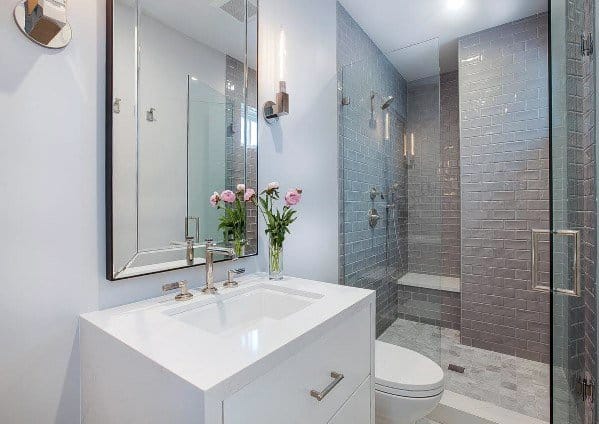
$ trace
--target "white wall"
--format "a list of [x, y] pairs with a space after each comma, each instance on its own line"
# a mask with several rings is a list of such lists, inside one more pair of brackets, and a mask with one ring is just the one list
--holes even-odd
[[[225, 82], [226, 60], [225, 54], [185, 36], [151, 17], [143, 14], [139, 31], [141, 48], [140, 63], [140, 109], [142, 118], [140, 128], [140, 215], [140, 248], [145, 249], [167, 246], [172, 240], [184, 241], [184, 218], [187, 214], [187, 167], [187, 132], [188, 74], [225, 96]], [[145, 112], [152, 107], [157, 108], [157, 120], [152, 122], [145, 121]], [[221, 128], [220, 143], [225, 144], [225, 126], [223, 122]], [[210, 142], [219, 143], [215, 139]]]
[[[166, 273], [111, 283], [104, 279], [105, 260], [104, 255], [104, 2], [82, 0], [69, 3], [74, 40], [65, 50], [57, 52], [43, 49], [27, 41], [12, 22], [13, 1], [1, 0], [0, 5], [0, 179], [1, 219], [0, 274], [2, 286], [0, 305], [0, 422], [13, 424], [76, 423], [79, 419], [79, 382], [77, 336], [77, 317], [79, 313], [160, 295], [160, 283], [187, 277], [196, 286], [203, 280], [203, 268]], [[289, 87], [292, 111], [274, 134], [261, 127], [260, 184], [277, 177], [284, 186], [300, 184], [306, 189], [305, 201], [287, 247], [286, 268], [289, 273], [335, 282], [337, 266], [337, 214], [335, 52], [335, 6], [333, 0], [263, 0], [261, 22], [264, 31], [285, 25], [288, 39]], [[254, 257], [237, 264], [253, 272], [258, 266]], [[261, 103], [270, 96], [264, 88], [266, 73], [261, 73]], [[224, 278], [225, 263], [217, 266], [217, 278]], [[265, 56], [265, 43], [261, 48], [261, 59]], [[262, 254], [260, 261], [263, 269], [266, 262]]]
[[307, 0], [297, 1], [261, 0], [260, 8], [259, 106], [268, 100], [274, 100], [275, 86], [278, 76], [276, 61], [272, 54], [278, 50], [271, 40], [278, 40], [281, 25], [286, 33], [287, 45], [287, 90], [290, 94], [290, 114], [271, 127], [264, 125], [260, 126], [259, 165], [259, 178], [262, 183], [277, 179], [284, 190], [300, 186], [304, 189], [303, 203], [299, 206], [299, 219], [294, 223], [285, 245], [284, 267], [287, 274], [297, 275], [333, 283], [338, 283], [338, 167], [336, 68], [336, 16], [334, 0]]

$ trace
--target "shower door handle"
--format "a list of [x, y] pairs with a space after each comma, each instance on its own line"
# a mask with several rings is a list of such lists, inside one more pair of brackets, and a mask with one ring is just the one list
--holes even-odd
[[551, 287], [542, 284], [538, 281], [539, 261], [539, 255], [538, 248], [539, 238], [541, 234], [549, 234], [553, 236], [561, 236], [572, 237], [574, 241], [574, 249], [572, 270], [573, 274], [573, 289], [555, 288], [552, 290], [557, 293], [575, 297], [580, 297], [581, 291], [581, 268], [580, 255], [581, 249], [580, 230], [558, 230], [554, 231], [537, 229], [532, 229], [532, 248], [531, 252], [532, 258], [532, 279], [532, 289], [536, 291], [551, 292]]

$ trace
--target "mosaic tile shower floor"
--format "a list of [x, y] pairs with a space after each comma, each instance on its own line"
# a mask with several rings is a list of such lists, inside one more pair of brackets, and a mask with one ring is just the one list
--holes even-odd
[[[398, 319], [380, 336], [379, 340], [411, 349], [431, 358], [441, 365], [446, 375], [446, 389], [479, 400], [492, 403], [501, 407], [548, 422], [549, 418], [550, 380], [549, 365], [490, 351], [460, 344], [459, 331], [416, 322]], [[465, 367], [465, 372], [461, 374], [447, 370], [449, 363]]]

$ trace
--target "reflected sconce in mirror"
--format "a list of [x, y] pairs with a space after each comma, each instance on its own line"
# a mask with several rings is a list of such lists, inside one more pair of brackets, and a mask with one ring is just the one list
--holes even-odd
[[122, 99], [117, 97], [117, 98], [114, 99], [113, 104], [113, 113], [118, 114], [120, 114], [120, 106]]
[[154, 122], [157, 121], [156, 110], [156, 109], [152, 107], [146, 113], [146, 120], [150, 122]]
[[60, 49], [66, 47], [72, 39], [72, 31], [70, 25], [67, 20], [67, 0], [21, 0], [16, 6], [14, 10], [14, 18], [17, 25], [24, 35], [32, 41], [41, 46], [54, 49]]
[[410, 133], [409, 146], [408, 143], [408, 138], [405, 129], [403, 131], [403, 154], [406, 161], [406, 167], [410, 169], [414, 166], [415, 149], [414, 132]]
[[286, 90], [285, 71], [286, 73], [286, 41], [284, 29], [281, 29], [279, 39], [279, 50], [278, 54], [279, 70], [279, 77], [278, 90], [275, 101], [267, 101], [264, 105], [263, 112], [266, 123], [271, 124], [278, 121], [279, 117], [284, 116], [289, 114], [289, 95]]

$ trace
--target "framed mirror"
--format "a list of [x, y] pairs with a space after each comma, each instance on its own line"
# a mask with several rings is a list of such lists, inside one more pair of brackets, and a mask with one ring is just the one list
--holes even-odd
[[235, 246], [241, 256], [257, 255], [257, 211], [252, 203], [240, 202], [246, 219], [242, 231], [235, 234], [218, 226], [225, 210], [212, 207], [209, 200], [212, 193], [235, 189], [241, 184], [255, 189], [257, 184], [257, 139], [258, 135], [257, 50], [258, 0], [107, 0], [106, 188], [107, 210], [107, 279], [114, 280], [204, 264], [204, 240], [213, 239], [217, 244]]

